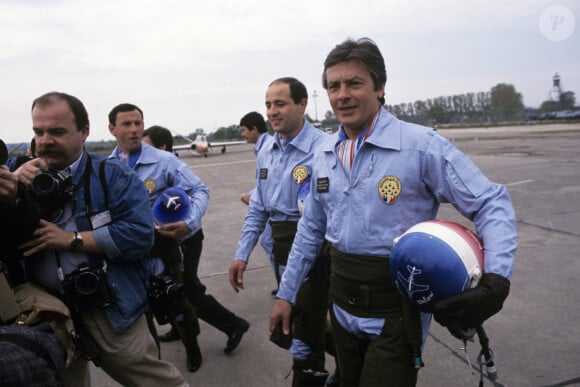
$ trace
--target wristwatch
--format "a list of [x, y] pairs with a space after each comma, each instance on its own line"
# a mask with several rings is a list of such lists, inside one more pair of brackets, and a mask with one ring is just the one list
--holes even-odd
[[79, 249], [83, 246], [83, 241], [82, 236], [79, 232], [75, 231], [74, 230], [74, 235], [72, 240], [70, 244], [71, 246], [71, 250], [74, 251], [78, 250]]

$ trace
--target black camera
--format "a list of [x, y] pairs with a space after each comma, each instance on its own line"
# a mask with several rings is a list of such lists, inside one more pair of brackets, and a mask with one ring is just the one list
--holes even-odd
[[151, 286], [148, 292], [148, 296], [150, 308], [159, 325], [163, 325], [173, 321], [178, 315], [183, 313], [183, 299], [185, 295], [184, 286], [185, 285], [176, 283], [174, 279], [164, 274], [156, 276], [151, 276]]
[[73, 307], [77, 310], [85, 310], [95, 306], [105, 307], [109, 306], [113, 302], [113, 298], [109, 289], [106, 278], [106, 273], [104, 269], [98, 269], [90, 267], [87, 263], [82, 263], [77, 270], [65, 275], [62, 284], [63, 291], [65, 295], [71, 302]]
[[64, 210], [64, 204], [70, 199], [74, 198], [75, 187], [72, 183], [72, 178], [69, 172], [62, 171], [47, 171], [39, 174], [34, 177], [31, 183], [31, 187], [33, 194], [33, 199], [40, 209], [41, 218], [54, 222], [58, 221], [62, 215]]
[[0, 165], [4, 165], [6, 162], [8, 158], [8, 151], [6, 145], [3, 140], [0, 139]]
[[73, 191], [72, 180], [70, 173], [65, 171], [50, 171], [40, 173], [34, 177], [31, 183], [32, 190], [39, 198], [53, 198], [70, 197]]

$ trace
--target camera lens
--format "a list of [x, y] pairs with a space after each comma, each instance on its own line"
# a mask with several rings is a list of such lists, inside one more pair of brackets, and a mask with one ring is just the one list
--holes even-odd
[[97, 290], [99, 286], [99, 278], [97, 274], [90, 272], [84, 272], [79, 274], [75, 281], [75, 287], [78, 293], [82, 295], [90, 295], [94, 294]]
[[44, 196], [49, 195], [57, 191], [58, 187], [58, 183], [53, 176], [47, 173], [41, 173], [33, 178], [31, 185], [33, 190], [36, 194], [40, 196]]

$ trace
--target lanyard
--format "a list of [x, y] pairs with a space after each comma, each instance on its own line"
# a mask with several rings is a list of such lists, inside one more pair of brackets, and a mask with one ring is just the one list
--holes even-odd
[[367, 139], [378, 120], [378, 115], [380, 111], [380, 106], [375, 112], [369, 121], [366, 130], [355, 139], [350, 139], [345, 137], [342, 141], [337, 144], [336, 151], [339, 159], [348, 175], [350, 175], [356, 154], [360, 148], [360, 147]]

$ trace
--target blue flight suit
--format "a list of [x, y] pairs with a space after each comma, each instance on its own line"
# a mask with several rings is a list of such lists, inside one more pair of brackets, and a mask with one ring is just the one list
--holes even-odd
[[[304, 119], [304, 124], [299, 133], [285, 143], [277, 132], [271, 140], [261, 148], [257, 158], [257, 185], [251, 196], [249, 207], [242, 230], [235, 258], [247, 263], [250, 255], [268, 221], [273, 225], [277, 222], [298, 222], [301, 216], [298, 206], [298, 196], [301, 186], [309, 183], [314, 151], [329, 135], [313, 127], [308, 121]], [[294, 338], [290, 350], [295, 359], [308, 359], [312, 354], [311, 346], [298, 338]], [[285, 263], [277, 262], [278, 269], [276, 274], [281, 276]], [[321, 242], [314, 253], [318, 254]], [[274, 235], [274, 245], [276, 245], [276, 235]], [[319, 356], [324, 357], [324, 349]]]
[[[310, 196], [305, 205], [304, 214], [298, 225], [298, 230], [278, 294], [279, 298], [294, 302], [300, 285], [312, 266], [319, 245], [325, 238], [336, 250], [349, 254], [382, 257], [389, 257], [393, 244], [393, 240], [415, 224], [436, 217], [441, 202], [449, 202], [464, 216], [474, 222], [477, 233], [485, 246], [484, 271], [499, 274], [509, 279], [513, 269], [517, 239], [514, 210], [506, 187], [490, 182], [473, 163], [449, 141], [442, 137], [433, 129], [400, 121], [382, 107], [375, 125], [366, 140], [360, 142], [350, 175], [346, 173], [336, 153], [337, 144], [346, 138], [343, 127], [319, 148], [314, 156]], [[385, 323], [385, 318], [354, 315], [333, 304], [332, 311], [340, 325], [353, 335], [371, 340], [379, 335]], [[386, 198], [381, 192], [386, 183], [396, 188]]]

